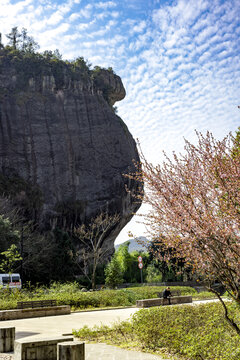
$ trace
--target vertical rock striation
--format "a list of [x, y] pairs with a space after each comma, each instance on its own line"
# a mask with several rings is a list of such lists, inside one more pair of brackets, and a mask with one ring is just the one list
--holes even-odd
[[65, 63], [57, 73], [53, 65], [45, 64], [41, 67], [38, 63], [29, 65], [31, 72], [26, 70], [26, 60], [16, 64], [2, 56], [0, 70], [0, 183], [2, 192], [7, 191], [9, 183], [26, 184], [14, 188], [15, 201], [31, 203], [35, 219], [44, 228], [59, 226], [70, 229], [77, 224], [87, 223], [101, 211], [106, 211], [111, 214], [117, 213], [121, 214], [121, 221], [111, 232], [105, 242], [112, 248], [114, 239], [130, 219], [139, 206], [134, 201], [126, 190], [126, 184], [130, 189], [138, 185], [122, 175], [134, 170], [133, 159], [139, 161], [135, 143], [125, 124], [114, 112], [112, 107], [115, 102], [124, 98], [125, 91], [120, 78], [111, 71], [101, 69], [94, 76], [90, 73], [74, 75]]

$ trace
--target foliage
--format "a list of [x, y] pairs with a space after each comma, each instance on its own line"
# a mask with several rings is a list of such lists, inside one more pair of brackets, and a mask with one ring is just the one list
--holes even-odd
[[0, 246], [0, 251], [8, 250], [7, 249], [7, 248], [9, 245], [10, 244], [14, 244], [19, 242], [19, 233], [13, 226], [10, 220], [2, 215], [0, 215], [0, 237], [1, 241]]
[[13, 47], [16, 51], [19, 41], [20, 43], [20, 38], [21, 36], [19, 32], [17, 27], [13, 27], [10, 33], [5, 36], [9, 39], [9, 45]]
[[1, 253], [1, 254], [3, 257], [3, 258], [0, 265], [0, 271], [2, 271], [4, 273], [12, 274], [14, 271], [16, 267], [16, 263], [23, 259], [22, 258], [19, 253], [16, 245], [14, 244], [12, 244], [9, 249]]
[[24, 282], [30, 280], [34, 283], [39, 283], [48, 284], [52, 281], [65, 281], [73, 279], [73, 275], [74, 263], [72, 259], [73, 249], [72, 241], [71, 240], [67, 233], [57, 228], [52, 232], [41, 234], [36, 231], [32, 232], [26, 229], [23, 236], [23, 278]]
[[156, 268], [154, 264], [150, 264], [147, 268], [146, 271], [147, 275], [146, 277], [146, 281], [151, 283], [152, 282], [161, 282], [162, 280], [162, 274], [159, 269]]
[[53, 51], [49, 50], [45, 50], [42, 55], [44, 55], [42, 56], [48, 60], [60, 60], [62, 59], [62, 55], [60, 53], [58, 49], [57, 49]]
[[110, 287], [113, 288], [122, 283], [123, 281], [122, 273], [121, 269], [121, 265], [116, 255], [114, 255], [111, 260], [111, 261], [107, 266], [105, 270], [105, 274], [106, 278], [105, 280], [105, 284]]
[[[139, 180], [143, 177], [146, 190], [144, 201], [153, 207], [147, 218], [151, 233], [154, 239], [161, 239], [167, 248], [175, 249], [176, 257], [185, 259], [186, 263], [191, 265], [194, 271], [198, 272], [204, 279], [209, 281], [209, 287], [217, 279], [224, 285], [231, 296], [240, 304], [240, 234], [239, 230], [240, 192], [240, 178], [239, 174], [240, 164], [240, 157], [238, 153], [233, 156], [232, 149], [237, 145], [238, 141], [229, 136], [220, 141], [215, 140], [212, 134], [208, 133], [204, 136], [198, 133], [198, 144], [194, 146], [185, 140], [185, 155], [173, 155], [173, 160], [165, 155], [165, 160], [162, 165], [155, 166], [149, 163], [142, 154], [142, 169]], [[232, 325], [240, 336], [240, 330], [233, 322]], [[227, 314], [227, 310], [225, 306], [225, 316], [231, 324], [231, 320]]]
[[136, 283], [141, 281], [141, 278], [140, 271], [138, 267], [138, 256], [141, 255], [142, 257], [144, 266], [143, 271], [143, 278], [145, 279], [147, 265], [149, 264], [149, 254], [146, 252], [138, 251], [134, 251], [130, 253], [129, 252], [129, 242], [124, 242], [126, 243], [121, 244], [115, 253], [115, 255], [120, 265], [124, 282], [129, 283]]
[[90, 73], [91, 64], [81, 56], [81, 57], [76, 58], [71, 64], [75, 70], [80, 70], [85, 74], [86, 74], [90, 75], [91, 71]]
[[121, 244], [117, 250], [115, 254], [115, 256], [120, 266], [122, 273], [124, 273], [128, 271], [130, 262], [131, 262], [131, 255], [130, 255], [128, 250], [129, 246], [130, 243], [128, 241], [127, 243]]
[[199, 293], [194, 295], [194, 300], [204, 300], [216, 298], [216, 296], [213, 292], [205, 291], [201, 291], [203, 292], [199, 292]]
[[[68, 283], [62, 284], [58, 282], [53, 282], [50, 287], [42, 286], [31, 286], [31, 284], [25, 284], [25, 287], [21, 290], [12, 293], [4, 290], [0, 291], [0, 309], [5, 309], [15, 308], [18, 301], [45, 299], [56, 299], [59, 306], [60, 305], [69, 305], [74, 309], [86, 309], [110, 307], [118, 307], [135, 305], [137, 300], [145, 298], [156, 298], [158, 293], [163, 291], [165, 287], [153, 287], [149, 286], [112, 290], [108, 289], [104, 289], [97, 291], [82, 292], [81, 290], [82, 286], [77, 283], [79, 282]], [[187, 287], [171, 287], [172, 290], [179, 290], [182, 295], [188, 295], [198, 296], [197, 292], [193, 288]]]
[[[240, 341], [238, 337], [223, 319], [221, 305], [212, 303], [195, 306], [167, 307], [159, 307], [140, 310], [133, 315], [131, 320], [115, 324], [111, 327], [105, 326], [96, 326], [92, 329], [85, 327], [79, 330], [74, 330], [74, 335], [82, 339], [87, 340], [102, 341], [127, 347], [136, 347], [146, 351], [158, 353], [165, 353], [166, 355], [181, 356], [185, 359], [197, 360], [201, 359], [208, 360], [237, 360], [240, 356]], [[240, 316], [239, 309], [233, 305], [228, 305], [230, 311], [238, 323], [240, 323]]]
[[[148, 252], [138, 251], [133, 251], [129, 254], [129, 242], [125, 242], [119, 246], [115, 254], [121, 266], [124, 282], [131, 283], [140, 282], [140, 272], [138, 266], [138, 256], [141, 256], [143, 260], [143, 281], [146, 282], [178, 281], [188, 280], [192, 280], [192, 274], [190, 266], [185, 265], [183, 259], [176, 258], [173, 251], [164, 249], [163, 244], [160, 251], [160, 242], [152, 240], [147, 247]], [[169, 261], [164, 260], [166, 253], [169, 257]]]
[[112, 106], [109, 95], [111, 91], [109, 84], [105, 82], [101, 75], [103, 72], [108, 74], [115, 74], [111, 66], [107, 69], [97, 66], [93, 69], [91, 69], [91, 64], [81, 56], [71, 61], [63, 61], [62, 56], [57, 48], [55, 51], [47, 50], [42, 53], [37, 52], [39, 46], [36, 41], [32, 37], [28, 35], [27, 29], [23, 28], [19, 32], [18, 27], [13, 27], [10, 33], [6, 35], [9, 40], [8, 45], [4, 46], [1, 41], [1, 32], [0, 35], [0, 72], [5, 71], [4, 66], [14, 65], [16, 72], [16, 89], [27, 89], [30, 78], [34, 78], [38, 84], [41, 76], [46, 75], [50, 76], [53, 75], [55, 80], [55, 84], [57, 89], [61, 88], [64, 84], [66, 77], [71, 80], [83, 80], [84, 82], [95, 86], [102, 91], [102, 96], [111, 107], [114, 112], [117, 113], [117, 108]]
[[32, 37], [27, 34], [27, 29], [23, 28], [22, 28], [21, 32], [19, 32], [18, 27], [13, 27], [10, 33], [5, 36], [9, 39], [9, 45], [15, 50], [20, 50], [24, 52], [33, 53], [39, 48], [39, 46], [36, 41]]

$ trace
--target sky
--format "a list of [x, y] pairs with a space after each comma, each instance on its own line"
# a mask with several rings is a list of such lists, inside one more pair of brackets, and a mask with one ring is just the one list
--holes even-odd
[[[27, 28], [28, 32], [40, 45], [40, 51], [58, 49], [65, 59], [71, 60], [83, 55], [93, 66], [111, 67], [122, 79], [127, 94], [124, 100], [117, 103], [118, 113], [127, 125], [134, 138], [139, 140], [145, 157], [156, 165], [163, 160], [162, 150], [170, 154], [174, 151], [178, 153], [183, 151], [184, 137], [192, 143], [196, 142], [195, 130], [205, 133], [210, 130], [216, 138], [221, 139], [230, 132], [234, 133], [240, 125], [240, 112], [237, 106], [240, 105], [240, 0], [230, 0], [106, 0], [0, 0], [0, 31], [3, 36], [3, 43], [7, 44], [6, 34], [15, 26]], [[136, 217], [123, 229], [115, 242], [119, 243], [128, 239], [127, 232], [131, 231], [135, 236], [146, 235], [144, 226], [137, 222]], [[143, 206], [139, 212], [146, 211]]]

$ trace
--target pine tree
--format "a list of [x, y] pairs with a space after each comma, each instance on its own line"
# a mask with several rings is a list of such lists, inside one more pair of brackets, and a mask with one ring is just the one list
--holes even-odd
[[9, 40], [9, 45], [15, 49], [16, 50], [21, 37], [21, 34], [19, 32], [17, 27], [13, 27], [10, 33], [8, 34], [6, 34], [6, 36]]
[[0, 49], [4, 47], [2, 43], [2, 34], [0, 32]]

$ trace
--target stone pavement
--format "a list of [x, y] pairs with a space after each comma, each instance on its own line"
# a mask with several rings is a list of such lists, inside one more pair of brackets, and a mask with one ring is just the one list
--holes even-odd
[[[124, 350], [114, 346], [108, 345], [102, 343], [100, 344], [85, 344], [85, 360], [163, 360], [163, 358], [159, 356], [140, 352]], [[0, 354], [0, 360], [13, 360], [13, 354]]]
[[164, 360], [161, 356], [149, 354], [141, 352], [125, 350], [117, 347], [104, 344], [86, 344], [85, 350], [86, 358], [85, 360]]

